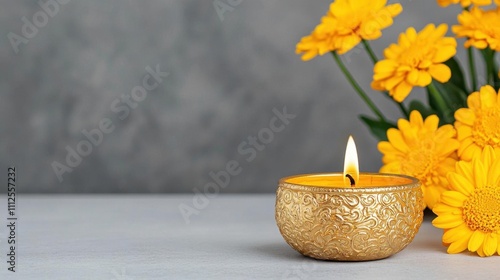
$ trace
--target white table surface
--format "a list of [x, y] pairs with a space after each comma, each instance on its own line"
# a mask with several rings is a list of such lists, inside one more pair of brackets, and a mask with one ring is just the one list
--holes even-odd
[[274, 220], [274, 195], [220, 195], [209, 200], [209, 205], [191, 218], [191, 222], [186, 224], [178, 208], [181, 203], [192, 205], [193, 195], [28, 195], [18, 194], [17, 199], [17, 259], [17, 273], [7, 271], [6, 257], [7, 217], [6, 196], [0, 196], [0, 279], [113, 279], [117, 280], [148, 279], [478, 279], [500, 279], [500, 257], [481, 258], [470, 254], [447, 255], [441, 243], [441, 231], [431, 226], [429, 218], [424, 222], [414, 241], [403, 251], [387, 259], [367, 262], [341, 262], [319, 261], [304, 257], [289, 247], [281, 237]]

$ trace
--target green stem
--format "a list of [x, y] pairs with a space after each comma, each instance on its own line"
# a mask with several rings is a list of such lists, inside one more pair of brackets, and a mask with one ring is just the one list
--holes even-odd
[[489, 84], [493, 84], [495, 79], [494, 75], [496, 75], [494, 68], [495, 68], [494, 66], [493, 55], [490, 53], [494, 51], [487, 50], [488, 54], [488, 58], [486, 59], [485, 60], [487, 77], [487, 83]]
[[386, 121], [384, 116], [381, 112], [376, 106], [373, 102], [362, 89], [359, 85], [341, 60], [338, 54], [334, 51], [332, 51], [332, 54], [335, 60], [339, 67], [350, 83], [351, 85], [367, 105], [373, 112], [382, 121]]
[[365, 49], [368, 53], [374, 65], [375, 64], [378, 62], [378, 59], [373, 51], [373, 50], [367, 41], [363, 39], [362, 42], [365, 48]]
[[406, 118], [410, 117], [409, 116], [409, 113], [405, 106], [404, 106], [402, 102], [400, 103], [394, 100], [398, 105], [400, 109]]
[[493, 75], [494, 87], [497, 92], [500, 86], [500, 77], [498, 75], [499, 73], [497, 64], [495, 62], [495, 53], [494, 51], [492, 59], [493, 69]]
[[483, 57], [486, 68], [486, 83], [492, 85], [497, 89], [500, 85], [500, 80], [498, 76], [498, 72], [496, 63], [495, 62], [495, 56], [496, 52], [490, 48], [486, 48], [482, 50], [481, 51], [482, 57]]
[[[367, 41], [363, 39], [362, 42], [364, 46], [374, 65], [378, 62], [378, 59], [375, 54], [368, 41]], [[395, 103], [399, 106], [400, 109], [404, 116], [408, 118], [409, 116], [408, 110], [405, 107], [402, 103], [396, 101], [389, 95], [387, 91], [384, 91], [384, 94]]]
[[434, 84], [434, 82], [432, 82], [426, 87], [428, 88], [431, 95], [434, 99], [436, 102], [440, 112], [442, 113], [444, 120], [445, 123], [450, 123], [451, 121], [448, 117], [449, 110], [445, 100], [444, 99]]
[[488, 59], [487, 63], [490, 75], [491, 82], [490, 85], [493, 85], [494, 88], [497, 89], [499, 85], [498, 69], [495, 63], [495, 56], [496, 52], [494, 50], [490, 49], [490, 59]]
[[472, 92], [477, 90], [477, 75], [475, 65], [475, 61], [472, 47], [469, 47], [467, 50], [468, 57], [468, 61], [471, 78], [472, 89], [471, 93]]

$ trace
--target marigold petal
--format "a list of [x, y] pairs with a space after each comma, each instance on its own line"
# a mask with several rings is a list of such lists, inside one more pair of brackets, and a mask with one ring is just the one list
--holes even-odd
[[[382, 161], [386, 166], [390, 164], [395, 164], [397, 163], [399, 165], [401, 164], [397, 162], [403, 157], [401, 155], [395, 154], [387, 154], [383, 156]], [[381, 173], [400, 173], [402, 172], [382, 172], [381, 170]], [[398, 167], [397, 171], [398, 169], [398, 171], [401, 169]], [[398, 153], [400, 153], [399, 151]]]
[[469, 195], [474, 189], [474, 187], [471, 182], [461, 175], [456, 173], [450, 172], [447, 177], [452, 189], [461, 193], [465, 195]]
[[442, 180], [442, 185], [446, 185], [447, 186], [449, 185], [448, 181], [445, 176], [450, 172], [455, 171], [455, 166], [457, 162], [456, 155], [455, 153], [452, 154], [447, 156], [441, 163], [438, 167], [437, 170], [442, 176], [438, 177]]
[[381, 60], [376, 63], [374, 67], [374, 72], [377, 73], [379, 72], [384, 73], [393, 73], [396, 69], [398, 65], [395, 61], [386, 59], [385, 60]]
[[431, 76], [438, 81], [442, 83], [444, 83], [448, 81], [451, 77], [451, 71], [449, 67], [444, 64], [435, 64], [430, 66], [428, 70]]
[[419, 74], [418, 79], [416, 85], [419, 86], [424, 87], [428, 85], [432, 82], [432, 76], [428, 73], [430, 72], [424, 71], [419, 71]]
[[487, 33], [484, 32], [480, 30], [475, 30], [474, 32], [473, 30], [473, 35], [474, 39], [487, 39], [488, 37]]
[[500, 242], [496, 242], [498, 243], [497, 248], [497, 254], [500, 255]]
[[413, 85], [417, 85], [417, 83], [419, 76], [419, 71], [416, 69], [412, 69], [408, 74], [406, 77], [406, 81], [410, 84]]
[[498, 147], [494, 147], [495, 152], [496, 156], [496, 159], [499, 159], [500, 157], [500, 146]]
[[398, 129], [403, 132], [412, 129], [410, 122], [408, 120], [401, 118], [400, 118], [397, 122]]
[[469, 163], [464, 161], [460, 161], [456, 163], [456, 172], [464, 177], [467, 181], [472, 182], [473, 182], [473, 178], [472, 165]]
[[420, 31], [419, 35], [420, 39], [426, 39], [431, 36], [432, 36], [432, 33], [436, 31], [436, 28], [434, 24], [428, 24]]
[[[456, 43], [455, 41], [455, 45], [439, 46], [437, 49], [437, 51], [434, 56], [432, 60], [432, 62], [437, 63], [441, 63], [446, 61], [452, 57], [456, 54]], [[449, 39], [453, 39], [454, 41], [454, 37]]]
[[432, 210], [437, 216], [448, 214], [452, 214], [458, 210], [459, 208], [454, 207], [443, 203], [437, 203]]
[[438, 119], [437, 115], [429, 115], [425, 120], [424, 125], [429, 131], [433, 131], [437, 130], [439, 123], [439, 117]]
[[402, 82], [406, 78], [402, 75], [394, 75], [389, 78], [385, 80], [385, 89], [390, 90], [394, 90], [395, 87]]
[[460, 144], [459, 143], [456, 139], [448, 139], [441, 143], [437, 143], [436, 150], [437, 153], [443, 156], [447, 156], [456, 151], [458, 148]]
[[463, 138], [470, 137], [472, 134], [472, 128], [469, 126], [461, 126], [457, 128], [457, 138], [459, 141], [465, 139]]
[[391, 143], [387, 141], [382, 141], [378, 143], [377, 147], [380, 152], [384, 154], [389, 153], [393, 153], [397, 151]]
[[443, 216], [439, 216], [432, 221], [432, 223], [435, 227], [443, 229], [451, 228], [459, 226], [464, 223], [460, 215], [444, 215]]
[[432, 35], [433, 36], [439, 38], [439, 37], [443, 37], [446, 33], [448, 29], [448, 25], [443, 23], [443, 24], [438, 25]]
[[375, 40], [381, 37], [382, 35], [380, 28], [384, 28], [390, 26], [393, 22], [392, 18], [387, 18], [386, 20], [382, 20], [379, 22], [373, 21], [371, 22], [367, 22], [360, 25], [360, 29], [359, 37], [366, 40]]
[[473, 174], [476, 188], [480, 188], [486, 186], [487, 175], [485, 166], [483, 164], [479, 158], [474, 158], [473, 161]]
[[474, 47], [478, 49], [484, 49], [488, 47], [488, 43], [484, 40], [474, 40], [470, 39], [466, 41], [466, 44], [470, 44], [469, 45]]
[[[473, 143], [471, 144], [465, 148], [464, 148], [462, 153], [460, 153], [460, 149], [462, 146], [459, 148], [459, 152], [458, 153], [461, 159], [464, 160], [468, 161], [472, 160], [475, 156], [480, 154], [481, 150], [482, 149], [475, 144]], [[464, 141], [465, 142], [461, 144], [463, 144], [466, 142]], [[468, 140], [470, 139], [465, 139]]]
[[432, 66], [432, 61], [427, 59], [422, 60], [418, 65], [418, 68], [421, 69], [425, 69], [429, 67], [431, 64]]
[[483, 164], [485, 168], [486, 173], [488, 173], [488, 169], [492, 164], [496, 157], [495, 151], [492, 146], [487, 145], [489, 146], [484, 147], [482, 152], [481, 155], [481, 161]]
[[474, 124], [475, 119], [475, 115], [473, 111], [467, 108], [460, 108], [455, 112], [455, 116], [454, 114], [456, 120], [465, 124], [471, 126]]
[[350, 36], [344, 36], [341, 45], [338, 49], [338, 54], [340, 54], [341, 55], [346, 53], [358, 45], [361, 41], [361, 37], [360, 37], [357, 35], [352, 35]]
[[424, 121], [422, 116], [420, 112], [416, 110], [413, 110], [410, 114], [409, 120], [410, 118], [410, 123], [414, 126], [420, 127], [419, 128], [424, 126]]
[[437, 0], [438, 5], [442, 7], [446, 7], [452, 4], [453, 2], [450, 0]]
[[449, 205], [455, 207], [462, 207], [463, 203], [467, 198], [467, 196], [466, 196], [461, 193], [457, 191], [446, 191], [441, 194], [441, 202]]
[[469, 229], [465, 223], [459, 226], [448, 230], [443, 234], [442, 241], [446, 243], [452, 243], [462, 239], [468, 241], [473, 232]]
[[[478, 6], [486, 6], [491, 4], [491, 0], [474, 0], [474, 4]], [[498, 5], [499, 5], [499, 1], [497, 0], [495, 0], [495, 4]]]
[[399, 65], [397, 69], [397, 72], [398, 74], [407, 75], [413, 68], [408, 65]]
[[456, 47], [457, 46], [457, 42], [455, 38], [451, 37], [443, 37], [440, 41], [440, 47], [443, 46], [452, 46]]
[[426, 205], [429, 209], [433, 210], [435, 206], [439, 201], [441, 193], [445, 190], [444, 189], [438, 186], [434, 185], [431, 185], [423, 187], [424, 201]]
[[383, 173], [391, 173], [396, 174], [401, 173], [401, 166], [399, 162], [391, 162], [389, 163], [384, 165], [380, 168], [380, 172]]
[[481, 107], [480, 93], [477, 91], [470, 94], [467, 99], [467, 105], [469, 109], [480, 109]]
[[387, 88], [383, 87], [381, 82], [374, 80], [376, 81], [372, 81], [372, 83], [370, 85], [372, 89], [382, 91], [386, 89]]
[[400, 14], [403, 10], [402, 4], [396, 3], [395, 4], [387, 5], [385, 9], [386, 10], [389, 12], [392, 17], [394, 17]]
[[475, 231], [474, 231], [469, 240], [468, 246], [468, 250], [472, 252], [476, 252], [478, 249], [483, 243], [485, 238], [485, 234], [482, 232], [478, 230], [477, 230]]
[[492, 164], [490, 167], [488, 174], [487, 185], [492, 186], [500, 186], [500, 157], [497, 157], [497, 158]]
[[484, 247], [484, 241], [482, 245], [481, 243], [481, 245], [476, 251], [477, 255], [481, 256], [479, 257], [484, 257], [486, 256], [483, 249]]
[[463, 238], [464, 239], [460, 239], [450, 244], [447, 250], [448, 253], [450, 254], [454, 254], [462, 252], [467, 249], [469, 239]]
[[439, 139], [448, 138], [453, 138], [456, 136], [456, 132], [455, 128], [451, 125], [444, 125], [440, 127], [439, 127], [437, 131], [436, 132], [436, 137], [441, 138]]
[[408, 152], [410, 150], [409, 149], [405, 141], [404, 140], [400, 131], [396, 129], [392, 128], [387, 131], [387, 136], [390, 143], [398, 150], [404, 153]]
[[494, 89], [490, 85], [486, 85], [486, 86], [481, 87], [479, 95], [482, 109], [491, 107], [496, 105], [497, 95]]
[[496, 234], [487, 234], [485, 237], [485, 239], [483, 245], [483, 251], [486, 257], [487, 256], [491, 256], [496, 252], [498, 245], [498, 239]]
[[460, 157], [462, 157], [462, 155], [467, 148], [472, 145], [475, 145], [473, 140], [472, 137], [466, 137], [468, 138], [461, 139], [460, 142], [460, 146], [457, 152]]
[[420, 71], [416, 69], [412, 69], [408, 74], [406, 78], [406, 80], [409, 84], [423, 87], [428, 85], [431, 83], [432, 79], [431, 75], [426, 71]]
[[415, 28], [411, 27], [406, 30], [406, 33], [401, 33], [398, 39], [398, 44], [406, 48], [410, 47], [412, 43], [412, 40], [415, 40], [417, 35]]
[[411, 91], [413, 87], [409, 84], [406, 82], [404, 81], [400, 83], [392, 90], [390, 91], [392, 92], [391, 94], [396, 101], [402, 103], [407, 96], [408, 96]]
[[318, 53], [315, 51], [313, 50], [305, 52], [301, 57], [301, 60], [305, 61], [309, 61], [310, 60], [317, 56]]
[[[373, 79], [374, 81], [378, 81], [386, 79], [391, 77], [395, 74], [392, 72], [374, 72]], [[384, 87], [383, 89], [385, 89]]]
[[385, 58], [390, 59], [397, 59], [398, 56], [401, 51], [401, 48], [396, 44], [392, 43], [385, 49], [383, 53]]

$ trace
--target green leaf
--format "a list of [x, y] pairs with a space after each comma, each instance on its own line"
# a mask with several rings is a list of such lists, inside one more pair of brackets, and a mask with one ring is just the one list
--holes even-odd
[[480, 51], [484, 60], [486, 67], [486, 73], [487, 77], [486, 78], [487, 84], [488, 84], [492, 85], [497, 91], [500, 87], [500, 79], [498, 76], [498, 68], [495, 63], [495, 51], [491, 50], [491, 48], [485, 48]]
[[458, 109], [466, 106], [466, 101], [469, 91], [466, 86], [463, 71], [457, 60], [452, 57], [444, 63], [450, 68], [452, 75], [449, 81], [445, 83], [440, 83], [434, 80], [432, 82], [443, 98], [447, 108], [443, 113], [438, 104], [427, 88], [427, 94], [430, 107], [436, 113], [440, 119], [440, 124], [452, 124], [454, 121], [454, 112]]
[[469, 91], [466, 86], [465, 81], [464, 74], [462, 69], [458, 61], [452, 57], [452, 58], [443, 63], [446, 65], [450, 68], [452, 75], [448, 83], [451, 83], [466, 93]]
[[415, 110], [419, 111], [424, 119], [427, 117], [436, 113], [432, 108], [428, 107], [419, 101], [417, 100], [412, 100], [409, 105], [409, 111], [411, 114], [411, 111]]
[[466, 106], [466, 98], [467, 94], [460, 88], [454, 84], [450, 82], [444, 83], [440, 83], [436, 81], [432, 81], [432, 82], [441, 94], [448, 108], [445, 112], [440, 111], [439, 107], [434, 97], [430, 93], [428, 88], [427, 90], [427, 94], [430, 106], [440, 119], [440, 125], [447, 124], [453, 124], [455, 120], [454, 118], [454, 114], [457, 109], [462, 108]]
[[389, 128], [394, 128], [397, 126], [393, 123], [387, 122], [374, 119], [370, 118], [367, 116], [361, 115], [360, 118], [369, 129], [372, 134], [373, 135], [380, 141], [387, 141], [387, 133], [386, 133]]

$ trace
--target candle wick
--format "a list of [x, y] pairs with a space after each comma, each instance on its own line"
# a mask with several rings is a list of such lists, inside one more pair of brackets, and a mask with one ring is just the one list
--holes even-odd
[[345, 177], [347, 177], [350, 181], [351, 188], [352, 187], [356, 186], [355, 185], [355, 181], [353, 177], [349, 174], [346, 174]]

